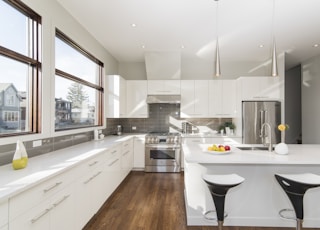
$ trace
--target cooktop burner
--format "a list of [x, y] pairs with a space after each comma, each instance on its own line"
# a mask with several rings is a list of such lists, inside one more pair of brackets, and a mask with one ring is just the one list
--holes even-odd
[[148, 133], [145, 137], [145, 143], [148, 144], [180, 144], [181, 142], [181, 135], [180, 133], [158, 132], [151, 132], [153, 133]]

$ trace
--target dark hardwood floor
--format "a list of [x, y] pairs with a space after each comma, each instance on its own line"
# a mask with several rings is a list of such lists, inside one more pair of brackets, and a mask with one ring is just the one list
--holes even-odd
[[[217, 230], [218, 228], [214, 226], [186, 226], [186, 220], [183, 190], [184, 190], [183, 179], [183, 173], [155, 173], [131, 172], [128, 176], [115, 192], [106, 202], [95, 217], [93, 217], [83, 230], [174, 230]], [[225, 230], [274, 230], [278, 229], [285, 230], [292, 230], [296, 228], [273, 228], [251, 227], [227, 227], [226, 225]], [[320, 229], [320, 228], [309, 228], [308, 230]]]

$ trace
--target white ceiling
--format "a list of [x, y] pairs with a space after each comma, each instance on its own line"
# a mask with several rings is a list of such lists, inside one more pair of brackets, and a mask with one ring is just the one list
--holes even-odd
[[[274, 33], [278, 54], [286, 51], [286, 66], [291, 67], [309, 58], [320, 54], [320, 46], [314, 49], [313, 45], [320, 42], [320, 0], [221, 0], [219, 2], [212, 0], [82, 0], [56, 0], [63, 6], [120, 62], [144, 62], [144, 51], [181, 51], [181, 58], [200, 58], [210, 60], [214, 59], [216, 38], [218, 30], [221, 62], [226, 61], [235, 62], [250, 61], [265, 61], [270, 59], [271, 53], [272, 37]], [[135, 23], [137, 27], [132, 27], [131, 23]], [[264, 48], [259, 48], [259, 44], [263, 44]], [[216, 13], [218, 3], [218, 18]], [[185, 48], [181, 48], [182, 44]]]

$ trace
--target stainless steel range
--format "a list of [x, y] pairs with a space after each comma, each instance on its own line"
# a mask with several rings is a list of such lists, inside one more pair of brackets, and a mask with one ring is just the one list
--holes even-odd
[[145, 172], [181, 172], [181, 133], [148, 133], [145, 138]]

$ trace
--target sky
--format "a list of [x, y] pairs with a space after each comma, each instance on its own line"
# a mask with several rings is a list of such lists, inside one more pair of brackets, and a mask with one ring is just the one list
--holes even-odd
[[[28, 56], [27, 44], [27, 18], [22, 14], [17, 14], [17, 11], [3, 1], [0, 1], [0, 33], [0, 45], [11, 49]], [[59, 39], [56, 39], [55, 43], [56, 47], [56, 53], [57, 55], [55, 59], [56, 67], [64, 71], [77, 76], [80, 76], [84, 79], [95, 84], [96, 78], [90, 77], [96, 70], [96, 64], [84, 56], [79, 54], [77, 51], [67, 45]], [[27, 65], [18, 62], [12, 61], [8, 58], [0, 56], [0, 83], [13, 83], [18, 91], [27, 91], [27, 74], [28, 72]], [[60, 86], [55, 88], [56, 96], [54, 97], [66, 99], [68, 91], [68, 84], [72, 82], [64, 80], [63, 81], [56, 77], [57, 80], [56, 85]], [[95, 97], [94, 90], [88, 90], [88, 94], [91, 99], [90, 101], [95, 101]], [[24, 36], [26, 39], [20, 39]]]

